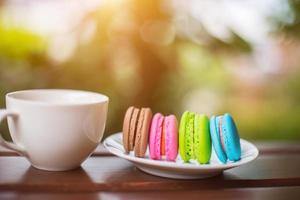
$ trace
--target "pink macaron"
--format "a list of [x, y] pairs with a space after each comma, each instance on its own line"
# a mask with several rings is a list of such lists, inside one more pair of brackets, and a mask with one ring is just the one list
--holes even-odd
[[172, 115], [165, 117], [162, 114], [159, 113], [155, 114], [152, 120], [150, 131], [149, 142], [150, 158], [156, 160], [160, 160], [162, 156], [164, 156], [165, 154], [166, 160], [172, 161], [175, 161], [177, 156], [178, 150], [178, 125], [176, 117]]

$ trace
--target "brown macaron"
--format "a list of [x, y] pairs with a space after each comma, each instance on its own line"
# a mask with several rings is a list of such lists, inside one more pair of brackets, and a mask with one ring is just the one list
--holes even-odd
[[140, 157], [144, 157], [146, 152], [148, 142], [149, 132], [151, 122], [152, 118], [152, 112], [150, 108], [142, 108], [140, 113], [139, 115], [136, 132], [134, 150], [135, 156]]
[[152, 112], [150, 108], [144, 108], [140, 109], [133, 107], [129, 107], [126, 112], [124, 119], [123, 126], [123, 145], [126, 153], [128, 153], [133, 150], [134, 150], [135, 154], [135, 156], [140, 157], [144, 157], [147, 147], [148, 142], [149, 130], [152, 118]]

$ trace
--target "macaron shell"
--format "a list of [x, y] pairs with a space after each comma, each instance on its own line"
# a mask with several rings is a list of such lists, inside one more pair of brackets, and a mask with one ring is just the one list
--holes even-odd
[[132, 106], [128, 108], [125, 115], [123, 123], [123, 135], [122, 133], [123, 145], [126, 153], [130, 152], [129, 151], [129, 137], [130, 123], [134, 108], [133, 106]]
[[195, 118], [195, 122], [194, 141], [194, 153], [197, 160], [200, 164], [205, 164], [209, 163], [211, 156], [211, 138], [209, 130], [209, 121], [206, 115], [196, 115]]
[[150, 130], [149, 143], [149, 150], [150, 158], [156, 160], [161, 159], [161, 137], [162, 133], [163, 123], [164, 118], [162, 114], [158, 113], [156, 113], [153, 118], [152, 121]]
[[222, 129], [224, 137], [225, 147], [226, 153], [229, 160], [234, 161], [240, 160], [241, 156], [241, 151], [240, 138], [234, 121], [231, 115], [227, 113], [223, 115], [223, 118]]
[[134, 150], [135, 138], [136, 131], [137, 127], [138, 118], [139, 118], [140, 109], [136, 108], [135, 109], [134, 107], [133, 112], [130, 123], [129, 134], [129, 151], [130, 151]]
[[149, 131], [152, 117], [152, 112], [150, 108], [142, 108], [140, 113], [137, 126], [135, 142], [134, 149], [135, 156], [140, 157], [144, 157], [146, 152], [149, 135]]
[[181, 157], [183, 161], [188, 162], [193, 156], [193, 143], [194, 123], [194, 118], [195, 114], [191, 112], [186, 111], [182, 116], [180, 124], [179, 133], [179, 148]]
[[184, 112], [182, 116], [180, 121], [179, 132], [179, 152], [181, 157], [183, 161], [187, 162], [189, 159], [186, 153], [185, 144], [185, 137], [187, 122], [188, 124], [189, 112], [187, 111], [185, 112]]
[[214, 116], [213, 115], [210, 119], [209, 125], [210, 127], [210, 133], [213, 146], [213, 147], [218, 158], [222, 163], [226, 163], [227, 159], [227, 157], [222, 147], [221, 141], [220, 140], [219, 129], [218, 125], [219, 127], [218, 119]]
[[176, 118], [174, 115], [170, 115], [170, 116], [165, 117], [164, 123], [165, 137], [166, 140], [165, 145], [166, 160], [173, 161], [175, 161], [177, 157], [178, 151], [178, 123]]

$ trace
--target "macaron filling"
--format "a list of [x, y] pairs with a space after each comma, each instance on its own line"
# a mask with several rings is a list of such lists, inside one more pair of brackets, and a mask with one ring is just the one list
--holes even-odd
[[189, 113], [189, 119], [186, 127], [185, 144], [185, 145], [187, 156], [189, 159], [192, 158], [194, 158], [193, 148], [194, 132], [194, 120], [195, 114], [193, 113]]
[[163, 124], [161, 138], [161, 154], [163, 157], [166, 153], [166, 130], [165, 125], [165, 121], [164, 119]]
[[144, 109], [141, 109], [138, 120], [137, 124], [135, 140], [134, 142], [135, 146], [140, 142], [141, 136], [142, 135], [138, 134], [136, 133], [141, 133], [142, 131], [143, 123], [145, 115], [145, 113]]
[[219, 118], [219, 122], [218, 127], [219, 131], [218, 131], [221, 144], [223, 151], [226, 152], [225, 146], [224, 135], [222, 127], [223, 120], [223, 116], [220, 116]]

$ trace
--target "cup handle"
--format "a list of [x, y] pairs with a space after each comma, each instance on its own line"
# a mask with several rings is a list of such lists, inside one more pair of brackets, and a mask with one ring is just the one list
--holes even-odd
[[[25, 151], [24, 147], [21, 146], [12, 142], [9, 142], [4, 139], [0, 132], [0, 145], [8, 149], [15, 151], [19, 154], [24, 156], [26, 155], [26, 151]], [[5, 109], [0, 109], [0, 124], [5, 118], [9, 117], [13, 117], [14, 118], [18, 117], [18, 114], [15, 112], [9, 111]]]

